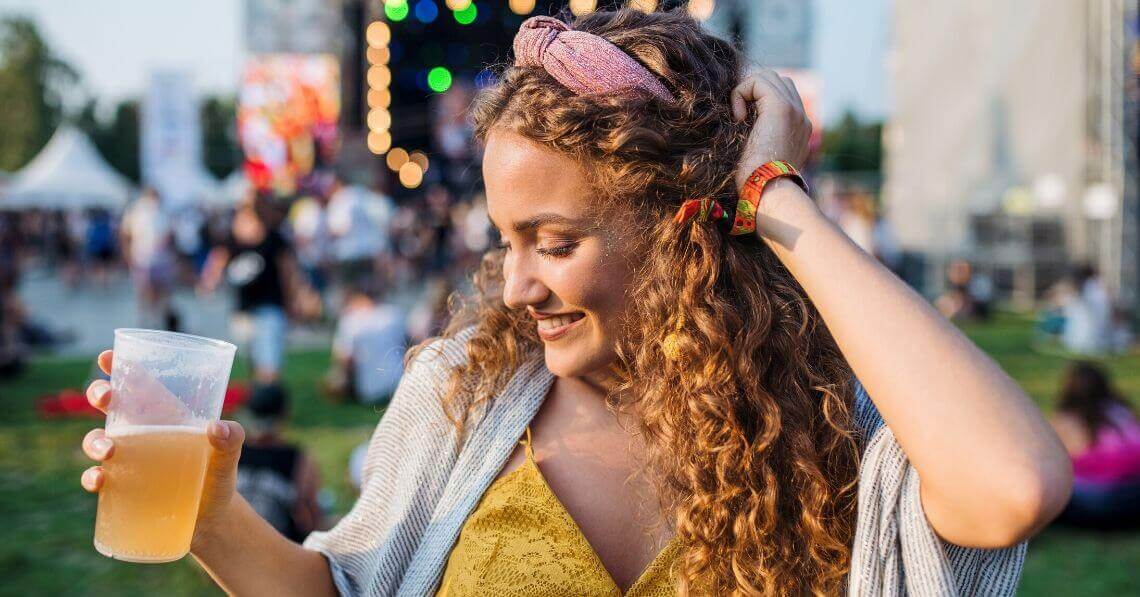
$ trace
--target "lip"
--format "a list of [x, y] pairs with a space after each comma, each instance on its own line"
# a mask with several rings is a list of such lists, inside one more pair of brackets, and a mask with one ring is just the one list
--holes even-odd
[[[545, 341], [554, 341], [564, 336], [580, 324], [586, 320], [585, 313], [582, 318], [565, 325], [557, 328], [547, 330], [539, 329], [536, 330], [540, 338]], [[531, 314], [536, 320], [545, 319], [566, 314], [542, 314], [532, 311]]]

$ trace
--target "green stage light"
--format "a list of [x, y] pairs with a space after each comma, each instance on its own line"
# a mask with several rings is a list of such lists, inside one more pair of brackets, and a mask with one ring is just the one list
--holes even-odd
[[471, 1], [464, 9], [453, 12], [454, 17], [457, 22], [462, 25], [468, 25], [475, 21], [477, 16], [477, 10], [475, 2]]
[[452, 84], [452, 74], [446, 67], [438, 66], [430, 70], [428, 74], [428, 84], [429, 88], [438, 93], [446, 92]]
[[385, 3], [384, 10], [386, 16], [390, 21], [397, 22], [404, 20], [408, 15], [410, 10], [407, 0], [390, 0]]

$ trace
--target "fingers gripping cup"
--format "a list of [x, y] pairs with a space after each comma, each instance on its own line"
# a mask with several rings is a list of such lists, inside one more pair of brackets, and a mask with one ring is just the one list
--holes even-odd
[[189, 552], [211, 447], [205, 434], [208, 423], [219, 419], [236, 346], [222, 341], [184, 334], [142, 329], [116, 329], [111, 380], [111, 402], [107, 412], [106, 434], [115, 443], [115, 453], [103, 463], [106, 480], [99, 494], [94, 544], [99, 553], [130, 562], [158, 563], [178, 560]]

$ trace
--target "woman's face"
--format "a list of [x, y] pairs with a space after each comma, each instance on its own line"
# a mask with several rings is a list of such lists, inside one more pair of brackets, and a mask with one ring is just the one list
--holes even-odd
[[506, 246], [503, 298], [508, 307], [527, 310], [534, 322], [545, 349], [546, 366], [558, 377], [578, 377], [601, 373], [614, 360], [618, 323], [626, 301], [626, 290], [632, 270], [631, 241], [622, 234], [622, 222], [597, 217], [595, 200], [578, 163], [566, 156], [505, 129], [494, 129], [488, 136], [483, 164], [489, 216]]

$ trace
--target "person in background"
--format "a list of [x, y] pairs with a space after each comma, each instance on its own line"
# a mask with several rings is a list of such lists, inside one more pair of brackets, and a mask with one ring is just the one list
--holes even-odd
[[327, 379], [327, 387], [331, 393], [346, 395], [368, 404], [386, 404], [393, 393], [403, 373], [403, 361], [407, 339], [404, 312], [395, 305], [376, 301], [378, 293], [367, 285], [357, 283], [347, 291], [332, 343], [333, 364]]
[[327, 216], [325, 207], [321, 199], [315, 196], [308, 196], [296, 200], [290, 208], [289, 219], [291, 224], [292, 238], [300, 266], [306, 277], [306, 281], [314, 290], [323, 295], [326, 287], [326, 276], [325, 271], [328, 259], [329, 245]]
[[874, 256], [889, 269], [896, 274], [902, 273], [902, 252], [892, 227], [886, 217], [877, 210], [874, 216], [873, 237]]
[[288, 397], [281, 385], [259, 385], [254, 390], [246, 407], [247, 418], [244, 422], [248, 435], [239, 460], [235, 488], [250, 504], [258, 514], [284, 535], [295, 541], [301, 541], [312, 531], [322, 528], [323, 516], [317, 498], [321, 483], [318, 470], [311, 458], [296, 446], [283, 440], [282, 435], [288, 413]]
[[18, 295], [18, 271], [13, 267], [9, 269], [4, 267], [4, 260], [0, 256], [0, 379], [14, 376], [23, 371], [27, 354], [27, 347], [21, 338], [24, 319], [24, 309]]
[[273, 198], [258, 194], [239, 207], [232, 222], [230, 240], [212, 250], [203, 269], [199, 291], [206, 294], [213, 292], [224, 276], [236, 292], [237, 312], [234, 321], [236, 336], [249, 343], [255, 381], [264, 384], [272, 384], [278, 381], [285, 350], [289, 310], [299, 315], [319, 306], [319, 300], [304, 282], [289, 243], [278, 230], [279, 221], [274, 212]]
[[408, 316], [407, 322], [408, 334], [412, 344], [418, 344], [432, 337], [436, 336], [442, 331], [448, 315], [448, 301], [454, 289], [446, 276], [437, 273], [428, 275], [427, 279]]
[[1106, 373], [1099, 366], [1086, 362], [1077, 362], [1070, 365], [1065, 375], [1056, 411], [1050, 421], [1072, 458], [1074, 474], [1074, 490], [1070, 501], [1058, 520], [1062, 524], [1103, 529], [1140, 528], [1140, 423], [1133, 409], [1113, 388]]
[[342, 180], [338, 179], [334, 182], [327, 207], [327, 225], [332, 244], [332, 251], [336, 266], [336, 276], [341, 286], [350, 286], [362, 280], [370, 280], [376, 272], [379, 258], [388, 246], [388, 228], [394, 208], [389, 198], [357, 185], [345, 185]]
[[875, 255], [875, 240], [874, 236], [875, 214], [874, 202], [868, 194], [859, 189], [845, 195], [846, 208], [837, 222], [839, 226], [855, 244], [869, 254]]
[[89, 255], [86, 251], [86, 232], [88, 224], [86, 211], [78, 208], [72, 208], [60, 213], [63, 220], [63, 234], [60, 238], [62, 256], [64, 257], [62, 275], [69, 288], [76, 289], [84, 282], [84, 274], [89, 261]]
[[1091, 264], [1082, 264], [1075, 268], [1071, 276], [1071, 290], [1063, 297], [1061, 310], [1065, 320], [1061, 338], [1066, 349], [1072, 352], [1084, 354], [1100, 354], [1108, 349], [1111, 336], [1112, 300], [1110, 293], [1097, 271]]
[[174, 260], [172, 250], [172, 234], [169, 221], [161, 206], [159, 196], [153, 188], [147, 188], [133, 204], [124, 213], [120, 231], [122, 253], [128, 265], [138, 298], [143, 327], [159, 327], [159, 321], [166, 315], [173, 277]]
[[173, 214], [172, 228], [173, 246], [176, 252], [178, 279], [188, 285], [192, 285], [198, 276], [206, 254], [206, 249], [203, 236], [203, 229], [206, 219], [203, 210], [197, 205], [192, 204], [184, 206]]
[[110, 212], [104, 208], [93, 208], [89, 214], [85, 236], [86, 251], [91, 260], [93, 278], [99, 286], [106, 287], [109, 273], [114, 264], [115, 252], [115, 232]]
[[992, 298], [992, 285], [988, 277], [976, 276], [972, 267], [966, 260], [957, 259], [950, 262], [947, 274], [947, 289], [935, 302], [935, 306], [944, 317], [955, 322], [984, 320], [989, 317]]
[[1113, 310], [1110, 328], [1110, 347], [1113, 352], [1117, 354], [1126, 354], [1131, 350], [1135, 342], [1135, 335], [1132, 329], [1132, 316], [1128, 309], [1118, 307]]

